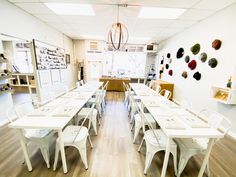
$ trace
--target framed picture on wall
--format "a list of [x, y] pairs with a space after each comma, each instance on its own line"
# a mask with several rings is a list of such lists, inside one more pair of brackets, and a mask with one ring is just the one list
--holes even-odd
[[70, 55], [68, 54], [66, 54], [66, 64], [70, 64]]

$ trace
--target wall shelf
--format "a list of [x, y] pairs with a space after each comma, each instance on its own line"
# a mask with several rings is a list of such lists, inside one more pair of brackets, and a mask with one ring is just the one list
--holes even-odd
[[211, 89], [212, 92], [211, 95], [212, 100], [220, 102], [226, 104], [236, 104], [236, 89], [233, 89], [224, 87], [216, 86], [212, 86]]
[[0, 95], [3, 94], [10, 93], [14, 93], [14, 89], [9, 89], [11, 90], [0, 91]]
[[0, 76], [0, 80], [3, 80], [12, 78], [12, 76], [10, 75], [6, 75], [8, 76]]

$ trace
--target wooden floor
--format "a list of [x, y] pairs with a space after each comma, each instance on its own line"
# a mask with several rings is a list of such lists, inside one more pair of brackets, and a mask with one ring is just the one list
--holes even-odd
[[[107, 97], [107, 105], [101, 121], [102, 122], [98, 132], [98, 136], [95, 136], [93, 130], [91, 130], [91, 135], [94, 146], [93, 150], [88, 146], [88, 157], [89, 169], [85, 170], [80, 158], [77, 150], [70, 147], [66, 149], [67, 164], [69, 172], [64, 175], [62, 168], [61, 160], [59, 160], [57, 169], [55, 172], [51, 169], [47, 169], [39, 150], [32, 145], [29, 148], [33, 170], [32, 172], [28, 172], [25, 164], [22, 164], [23, 156], [15, 130], [10, 129], [6, 126], [0, 128], [0, 138], [1, 142], [0, 151], [0, 177], [82, 177], [144, 177], [143, 172], [145, 157], [145, 144], [139, 153], [137, 151], [139, 143], [141, 139], [141, 134], [138, 141], [133, 145], [132, 140], [133, 134], [130, 130], [130, 125], [128, 121], [127, 110], [123, 102], [123, 97], [122, 93], [110, 92]], [[215, 145], [210, 158], [210, 167], [213, 177], [236, 177], [236, 142], [228, 138], [224, 138]], [[197, 176], [200, 166], [202, 156], [197, 156], [189, 161], [181, 177], [193, 177]], [[147, 177], [156, 177], [160, 176], [164, 155], [162, 151], [155, 156], [148, 172]], [[174, 177], [173, 171], [172, 156], [169, 162], [167, 174], [168, 177]], [[53, 164], [54, 156], [54, 143], [53, 141], [50, 150], [51, 158], [50, 163]]]

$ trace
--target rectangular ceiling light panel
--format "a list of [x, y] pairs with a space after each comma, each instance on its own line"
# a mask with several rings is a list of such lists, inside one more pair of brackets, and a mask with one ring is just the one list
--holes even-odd
[[61, 15], [73, 15], [90, 16], [94, 16], [95, 14], [93, 9], [91, 5], [89, 4], [85, 4], [67, 3], [44, 3], [46, 6], [56, 14]]
[[138, 17], [140, 18], [157, 19], [176, 19], [186, 11], [186, 9], [174, 8], [167, 8], [151, 7], [142, 7], [141, 11], [140, 12]]

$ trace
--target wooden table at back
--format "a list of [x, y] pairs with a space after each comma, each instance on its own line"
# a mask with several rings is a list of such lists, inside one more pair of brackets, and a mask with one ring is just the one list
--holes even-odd
[[[32, 171], [32, 167], [24, 140], [23, 129], [48, 129], [57, 131], [59, 139], [61, 156], [62, 160], [64, 174], [68, 172], [67, 167], [64, 146], [62, 132], [63, 129], [71, 120], [81, 109], [97, 90], [102, 86], [103, 82], [91, 82], [86, 84], [67, 93], [55, 99], [41, 107], [32, 112], [28, 115], [13, 122], [9, 124], [9, 127], [17, 129], [19, 134], [21, 146], [23, 151], [26, 163], [29, 171]], [[53, 110], [44, 115], [41, 110], [46, 107], [48, 110], [49, 106]]]
[[[160, 126], [160, 127], [167, 136], [167, 143], [161, 177], [165, 177], [166, 173], [169, 156], [170, 150], [170, 143], [173, 138], [209, 138], [209, 141], [206, 153], [198, 177], [202, 177], [207, 164], [212, 147], [216, 139], [224, 137], [223, 133], [218, 130], [212, 128], [205, 122], [196, 115], [189, 112], [177, 105], [173, 102], [159, 95], [147, 86], [143, 84], [130, 84], [131, 88], [137, 95], [140, 99], [142, 103], [147, 109], [156, 121]], [[188, 122], [189, 118], [194, 119], [196, 123]]]
[[127, 84], [129, 84], [131, 79], [129, 78], [124, 78], [108, 77], [102, 77], [98, 80], [101, 82], [107, 83], [105, 82], [109, 81], [107, 89], [107, 91], [113, 91], [124, 92], [123, 82]]

